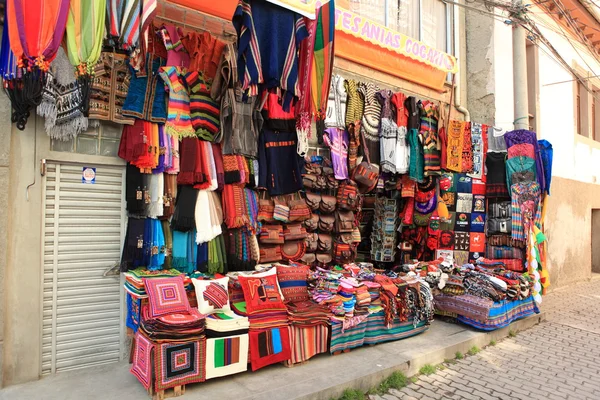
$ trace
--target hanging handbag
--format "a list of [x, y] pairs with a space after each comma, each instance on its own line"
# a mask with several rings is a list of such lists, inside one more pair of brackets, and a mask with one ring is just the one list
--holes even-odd
[[318, 236], [320, 236], [316, 233], [309, 233], [305, 239], [306, 249], [307, 252], [316, 252], [318, 248]]
[[316, 254], [312, 253], [305, 253], [305, 255], [299, 260], [304, 264], [309, 266], [313, 266], [316, 262]]
[[487, 234], [489, 235], [502, 233], [503, 234], [510, 234], [512, 231], [512, 218], [490, 218], [487, 222]]
[[307, 237], [307, 232], [305, 228], [304, 228], [302, 224], [298, 223], [299, 224], [294, 224], [286, 225], [283, 230], [283, 234], [285, 241], [302, 240]]
[[310, 210], [315, 211], [319, 209], [321, 201], [321, 195], [310, 192], [306, 192], [306, 203]]
[[259, 205], [257, 220], [261, 222], [274, 222], [274, 211], [275, 205], [272, 199], [268, 197], [267, 191], [261, 191], [259, 197], [258, 205]]
[[324, 232], [328, 233], [333, 231], [335, 222], [335, 218], [333, 215], [329, 215], [321, 214], [319, 217], [318, 229], [323, 232]]
[[[353, 171], [352, 178], [359, 186], [361, 193], [367, 193], [373, 190], [377, 185], [379, 178], [379, 166], [376, 164], [371, 164], [368, 147], [367, 147], [363, 132], [361, 130], [360, 134], [363, 145], [364, 153], [367, 160], [360, 163]], [[354, 129], [360, 129], [360, 126]]]
[[333, 240], [331, 235], [325, 234], [319, 234], [318, 241], [318, 251], [323, 253], [327, 253], [331, 251], [333, 243]]
[[299, 192], [293, 194], [291, 199], [289, 200], [288, 205], [290, 210], [290, 214], [289, 219], [291, 222], [300, 221], [304, 221], [311, 217], [311, 211], [306, 202], [301, 196]]
[[316, 261], [319, 265], [323, 266], [327, 266], [329, 264], [333, 261], [332, 256], [329, 254], [317, 253], [316, 256]]
[[501, 202], [497, 202], [489, 204], [489, 218], [511, 218], [512, 214], [511, 201], [503, 201]]
[[266, 224], [261, 226], [259, 234], [259, 241], [264, 244], [283, 244], [285, 240], [284, 238], [283, 227], [280, 225], [268, 225]]
[[274, 196], [274, 203], [275, 204], [274, 211], [274, 219], [281, 222], [285, 223], [289, 222], [290, 213], [290, 209], [288, 206], [286, 201], [280, 196]]
[[307, 174], [303, 176], [303, 187], [314, 190], [322, 190], [326, 188], [327, 184], [325, 176], [319, 175]]
[[294, 241], [287, 241], [282, 247], [282, 256], [284, 260], [293, 261], [299, 261], [306, 253], [306, 245], [304, 240], [298, 240]]
[[337, 207], [341, 209], [355, 211], [358, 209], [359, 203], [359, 194], [358, 189], [356, 185], [353, 181], [347, 180], [340, 184], [337, 195]]
[[281, 245], [274, 246], [260, 246], [260, 263], [267, 263], [274, 262], [283, 260], [282, 259]]
[[355, 257], [355, 253], [354, 246], [340, 241], [336, 241], [334, 247], [334, 256], [336, 261], [343, 264], [349, 263], [353, 261]]
[[352, 233], [355, 227], [355, 217], [353, 211], [345, 211], [337, 210], [335, 218], [335, 229], [337, 233]]
[[336, 207], [337, 200], [336, 197], [328, 195], [323, 194], [322, 196], [321, 194], [321, 200], [319, 205], [319, 209], [321, 212], [329, 214], [334, 212]]
[[318, 214], [311, 214], [310, 218], [304, 221], [304, 225], [308, 231], [313, 231], [317, 230], [319, 225], [320, 217]]

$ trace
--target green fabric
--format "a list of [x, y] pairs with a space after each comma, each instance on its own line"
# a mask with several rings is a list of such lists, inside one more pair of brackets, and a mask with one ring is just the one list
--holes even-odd
[[71, 0], [66, 27], [66, 35], [67, 51], [71, 65], [85, 67], [86, 71], [80, 68], [80, 73], [86, 72], [90, 73], [100, 56], [105, 30], [106, 0]]
[[217, 339], [219, 340], [215, 340], [214, 359], [214, 367], [217, 368], [222, 367], [225, 365], [224, 354], [224, 342], [226, 342], [222, 339]]
[[536, 166], [535, 160], [532, 158], [523, 156], [519, 156], [508, 159], [506, 163], [506, 171], [507, 187], [511, 189], [512, 181], [512, 175], [517, 172], [532, 172], [534, 177], [534, 181], [537, 179]]

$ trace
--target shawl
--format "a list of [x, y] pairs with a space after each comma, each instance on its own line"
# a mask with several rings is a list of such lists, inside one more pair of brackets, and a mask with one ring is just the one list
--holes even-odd
[[169, 174], [178, 174], [180, 171], [180, 153], [179, 148], [180, 146], [178, 138], [176, 136], [167, 134], [171, 142], [171, 167], [165, 171]]
[[223, 233], [222, 227], [223, 221], [223, 215], [221, 202], [220, 197], [213, 192], [208, 192], [209, 196], [209, 210], [211, 230], [211, 240]]
[[173, 238], [173, 251], [172, 264], [173, 268], [185, 273], [190, 273], [194, 271], [196, 263], [197, 254], [195, 240], [194, 241], [195, 233], [193, 230], [188, 232], [183, 232], [176, 230], [172, 230]]
[[446, 165], [446, 169], [457, 172], [462, 172], [463, 162], [463, 152], [465, 136], [464, 135], [466, 123], [463, 121], [451, 120], [448, 127], [447, 134], [447, 148], [446, 152], [447, 156]]
[[165, 240], [165, 260], [164, 265], [165, 269], [172, 269], [172, 258], [173, 242], [172, 233], [170, 227], [169, 222], [165, 220], [161, 220], [161, 225], [163, 232]]
[[201, 159], [199, 139], [194, 138], [184, 138], [181, 140], [180, 165], [180, 171], [176, 178], [179, 185], [193, 185], [196, 181], [196, 169], [197, 165], [201, 164], [200, 157]]
[[225, 225], [226, 224], [229, 229], [241, 228], [249, 223], [249, 218], [247, 214], [247, 210], [244, 190], [245, 189], [238, 185], [226, 184], [222, 194], [222, 205]]
[[490, 198], [495, 197], [509, 197], [508, 188], [506, 185], [507, 180], [506, 173], [506, 153], [501, 153], [491, 152], [487, 154], [486, 163], [487, 172], [486, 179], [486, 197]]
[[97, 0], [93, 1], [83, 0], [70, 0], [69, 11], [66, 27], [66, 40], [68, 56], [71, 64], [77, 68], [78, 78], [78, 84], [81, 91], [81, 95], [82, 101], [80, 106], [84, 115], [87, 116], [89, 111], [90, 88], [91, 84], [91, 74], [100, 56], [105, 30], [106, 0]]
[[133, 163], [143, 154], [146, 149], [146, 146], [144, 142], [143, 127], [143, 120], [136, 120], [134, 125], [126, 125], [123, 129], [119, 145], [118, 156], [127, 161]]
[[173, 215], [175, 208], [175, 200], [177, 197], [177, 176], [170, 174], [164, 174], [164, 194], [163, 215], [163, 219], [169, 219]]
[[208, 272], [209, 254], [210, 241], [206, 243], [202, 243], [197, 246], [197, 250], [196, 269], [200, 272], [204, 272], [204, 273]]
[[304, 18], [309, 37], [301, 43], [299, 54], [299, 74], [298, 83], [300, 90], [299, 99], [295, 106], [296, 116], [296, 128], [299, 138], [310, 138], [311, 134], [310, 124], [312, 119], [311, 104], [311, 78], [314, 55], [315, 37], [317, 26], [314, 20]]
[[126, 172], [126, 196], [127, 210], [130, 216], [137, 215], [141, 216], [145, 215], [144, 188], [143, 176], [140, 171], [136, 166], [127, 163]]
[[217, 180], [218, 190], [222, 190], [225, 183], [223, 157], [221, 150], [221, 146], [213, 143], [212, 146], [212, 151], [213, 153], [216, 172], [216, 176]]
[[150, 202], [148, 210], [148, 217], [153, 218], [157, 218], [163, 216], [164, 204], [164, 177], [162, 173], [150, 175], [150, 186], [149, 190], [150, 194]]
[[508, 148], [515, 144], [526, 143], [532, 144], [534, 148], [535, 152], [536, 176], [542, 192], [546, 190], [545, 185], [545, 176], [542, 161], [540, 155], [540, 151], [537, 139], [536, 133], [531, 131], [525, 130], [513, 130], [515, 131], [507, 132], [504, 136], [505, 141]]
[[173, 216], [171, 223], [171, 227], [173, 230], [177, 230], [185, 232], [195, 229], [195, 206], [198, 195], [198, 190], [190, 186], [182, 186], [178, 192], [175, 210]]
[[334, 57], [335, 15], [335, 1], [332, 0], [318, 9], [315, 24], [316, 25], [313, 48], [314, 54], [312, 58], [311, 88], [312, 108], [316, 115], [317, 129], [317, 133], [321, 144], [325, 126], [325, 119], [327, 108], [327, 102], [331, 85]]
[[461, 172], [471, 172], [473, 168], [473, 147], [471, 133], [471, 122], [465, 122], [464, 129], [462, 133], [463, 137], [462, 159], [462, 163]]
[[209, 192], [200, 189], [195, 206], [196, 239], [195, 240], [197, 244], [206, 243], [213, 239], [211, 222], [209, 198]]
[[[147, 7], [156, 7], [156, 0], [152, 1], [134, 0], [106, 0], [107, 11], [106, 16], [106, 29], [108, 42], [115, 47], [120, 47], [124, 49], [130, 49], [138, 47], [139, 35], [144, 28], [140, 29], [142, 13], [142, 8], [139, 3], [144, 3], [143, 6], [146, 10], [146, 13], [153, 13]], [[147, 28], [148, 21], [147, 18], [144, 22]]]
[[210, 242], [208, 259], [208, 274], [227, 273], [227, 261], [226, 254], [225, 243], [223, 235], [220, 235], [216, 238]]
[[161, 222], [154, 219], [146, 219], [145, 226], [146, 232], [144, 241], [148, 246], [144, 248], [145, 258], [148, 260], [146, 264], [149, 270], [159, 270], [163, 267], [165, 259], [165, 254], [164, 250], [165, 246], [164, 234], [162, 230]]
[[232, 229], [227, 236], [226, 251], [227, 264], [231, 272], [232, 271], [249, 271], [253, 270], [257, 263], [259, 256], [258, 251], [258, 242], [255, 235], [250, 234], [246, 229]]
[[241, 173], [239, 167], [237, 156], [233, 155], [223, 155], [224, 181], [225, 184], [233, 184], [241, 182]]
[[425, 176], [436, 176], [441, 174], [440, 161], [440, 148], [438, 132], [439, 107], [429, 100], [419, 101], [421, 111], [420, 124], [420, 135], [422, 142], [424, 157], [424, 172]]
[[[6, 90], [11, 102], [13, 112], [12, 118], [19, 130], [24, 130], [31, 110], [39, 105], [42, 99], [42, 90], [45, 84], [46, 72], [55, 56], [64, 34], [70, 0], [8, 0], [6, 6], [6, 24], [8, 28], [8, 41], [15, 59], [19, 68], [25, 68], [17, 79], [9, 81]], [[32, 10], [36, 12], [26, 12]]]
[[88, 120], [83, 114], [81, 110], [78, 106], [82, 102], [81, 95], [76, 83], [76, 79], [73, 73], [71, 65], [67, 56], [63, 49], [59, 48], [55, 59], [51, 65], [47, 78], [42, 97], [42, 101], [37, 109], [38, 115], [45, 118], [45, 126], [46, 132], [53, 140], [70, 140], [88, 128]]
[[3, 28], [2, 35], [2, 40], [0, 48], [0, 76], [4, 81], [8, 82], [12, 80], [17, 77], [17, 62], [14, 54], [10, 46], [9, 32], [8, 23], [8, 18], [4, 18]]
[[151, 171], [155, 174], [159, 173], [163, 173], [165, 169], [166, 142], [167, 138], [164, 129], [164, 125], [161, 124], [157, 124], [158, 130], [158, 152], [156, 152], [156, 156], [158, 159], [156, 167]]
[[550, 189], [552, 173], [553, 151], [552, 144], [546, 140], [539, 140], [538, 143], [540, 151], [540, 156], [542, 163], [544, 173], [545, 183], [545, 187], [544, 191], [549, 195], [550, 193]]
[[142, 265], [143, 257], [144, 253], [143, 249], [144, 243], [143, 244], [145, 220], [143, 219], [130, 218], [128, 218], [127, 228], [120, 266], [121, 272], [125, 272], [131, 269], [134, 269]]

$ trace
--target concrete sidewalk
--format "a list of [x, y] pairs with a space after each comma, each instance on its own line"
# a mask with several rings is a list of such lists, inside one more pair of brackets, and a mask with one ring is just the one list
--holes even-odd
[[[354, 349], [350, 352], [335, 356], [323, 354], [313, 358], [306, 364], [288, 368], [278, 365], [273, 365], [255, 372], [248, 372], [186, 386], [186, 394], [180, 400], [253, 399], [285, 400], [298, 399], [312, 399], [327, 400], [341, 395], [344, 389], [351, 387], [367, 391], [395, 371], [401, 371], [409, 376], [417, 373], [423, 364], [438, 364], [449, 358], [453, 358], [457, 351], [465, 353], [473, 346], [483, 347], [492, 341], [507, 337], [509, 330], [518, 331], [530, 328], [546, 318], [542, 313], [515, 322], [509, 327], [488, 333], [477, 331], [463, 325], [434, 321], [429, 330], [420, 335], [402, 340]], [[59, 374], [30, 383], [13, 386], [0, 390], [0, 400], [34, 399], [39, 400], [147, 399], [148, 395], [142, 386], [129, 371], [130, 365], [126, 362]]]

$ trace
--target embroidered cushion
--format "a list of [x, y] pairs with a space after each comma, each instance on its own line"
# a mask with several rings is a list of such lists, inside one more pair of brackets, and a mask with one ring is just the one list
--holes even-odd
[[307, 288], [307, 281], [309, 270], [308, 266], [299, 264], [292, 266], [277, 264], [276, 268], [277, 272], [277, 279], [285, 300], [285, 301], [296, 302], [301, 302], [309, 299], [309, 294]]
[[246, 304], [246, 310], [248, 315], [265, 310], [286, 310], [280, 291], [276, 274], [276, 269], [274, 268], [266, 272], [247, 276], [240, 275], [239, 280], [243, 291]]
[[196, 296], [198, 303], [198, 309], [200, 313], [205, 315], [217, 312], [231, 311], [228, 291], [229, 277], [224, 278], [209, 280], [200, 280], [192, 277], [192, 280], [195, 288]]
[[163, 315], [177, 313], [189, 313], [191, 308], [185, 291], [183, 277], [179, 276], [170, 278], [143, 278], [144, 285], [149, 298], [150, 310], [150, 318], [155, 318]]

